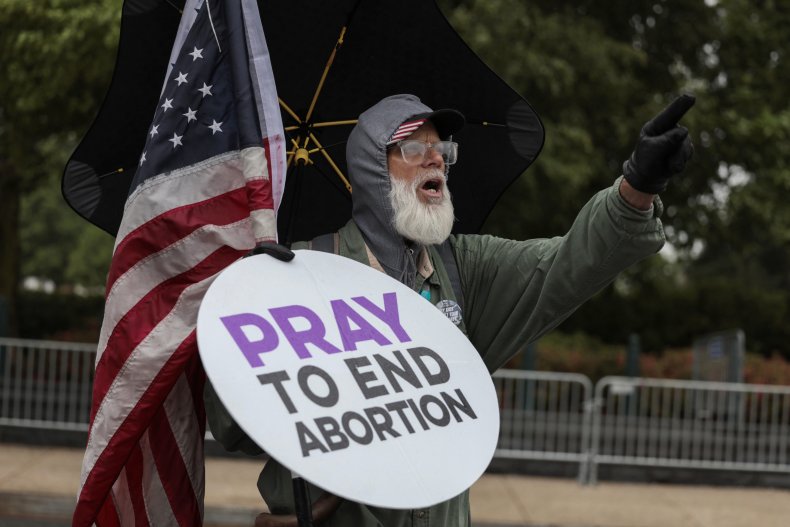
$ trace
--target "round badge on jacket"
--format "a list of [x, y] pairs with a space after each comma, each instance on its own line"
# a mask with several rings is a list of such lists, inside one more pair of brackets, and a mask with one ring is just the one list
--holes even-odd
[[445, 299], [437, 303], [436, 306], [454, 325], [458, 326], [462, 320], [462, 312], [459, 304], [453, 300]]

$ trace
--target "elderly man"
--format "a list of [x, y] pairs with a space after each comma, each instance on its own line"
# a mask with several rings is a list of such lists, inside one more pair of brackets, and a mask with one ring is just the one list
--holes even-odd
[[[458, 156], [458, 145], [449, 139], [464, 125], [464, 116], [453, 110], [432, 111], [413, 95], [395, 95], [381, 101], [362, 114], [347, 143], [348, 172], [354, 189], [352, 220], [338, 232], [293, 247], [331, 251], [372, 266], [413, 288], [441, 309], [467, 335], [492, 373], [525, 345], [551, 330], [628, 266], [660, 250], [665, 240], [660, 220], [661, 204], [656, 194], [665, 188], [670, 176], [681, 171], [692, 152], [687, 130], [675, 124], [693, 102], [691, 97], [680, 98], [643, 129], [633, 155], [624, 165], [624, 174], [611, 187], [599, 192], [582, 208], [569, 232], [562, 237], [516, 241], [481, 235], [451, 235], [454, 216], [446, 175]], [[321, 525], [342, 526], [470, 526], [468, 491], [450, 500], [422, 510], [388, 510], [332, 498], [320, 499], [318, 515], [327, 516]], [[268, 461], [260, 477], [259, 488], [272, 513], [259, 516], [256, 525], [296, 525], [290, 472], [273, 460]], [[261, 452], [234, 423], [209, 387], [206, 396], [210, 427], [215, 437], [227, 448], [252, 454]], [[485, 174], [480, 174], [480, 185], [485, 185]], [[314, 498], [322, 492], [312, 488]]]

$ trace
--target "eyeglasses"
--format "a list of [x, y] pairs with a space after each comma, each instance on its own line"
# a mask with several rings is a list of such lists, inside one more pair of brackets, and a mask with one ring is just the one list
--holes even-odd
[[458, 155], [458, 143], [451, 141], [441, 141], [434, 143], [430, 143], [417, 140], [403, 140], [391, 146], [400, 148], [404, 162], [410, 165], [422, 164], [430, 148], [442, 156], [445, 165], [452, 165], [457, 161]]

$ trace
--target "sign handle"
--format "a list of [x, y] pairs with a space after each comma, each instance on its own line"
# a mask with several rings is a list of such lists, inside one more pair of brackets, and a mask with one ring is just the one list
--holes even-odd
[[292, 482], [294, 498], [294, 503], [298, 526], [301, 527], [313, 527], [312, 510], [312, 506], [306, 482], [292, 471]]

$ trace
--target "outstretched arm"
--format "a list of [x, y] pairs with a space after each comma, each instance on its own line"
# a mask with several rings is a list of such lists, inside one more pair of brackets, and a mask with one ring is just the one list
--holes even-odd
[[682, 171], [693, 151], [687, 129], [677, 123], [694, 103], [694, 97], [685, 95], [678, 98], [643, 127], [633, 153], [623, 166], [623, 176], [612, 187], [597, 194], [581, 210], [569, 232], [561, 237], [518, 242], [485, 236], [456, 236], [452, 241], [461, 274], [466, 302], [465, 319], [470, 338], [492, 371], [502, 365], [523, 346], [551, 330], [594, 294], [612, 281], [624, 269], [659, 250], [665, 241], [660, 219], [661, 207], [657, 195], [665, 189], [670, 178]]

